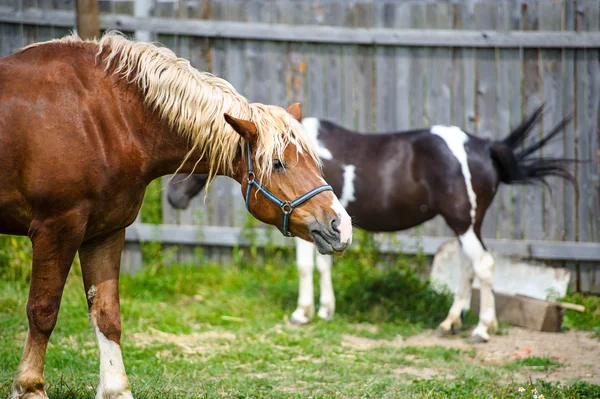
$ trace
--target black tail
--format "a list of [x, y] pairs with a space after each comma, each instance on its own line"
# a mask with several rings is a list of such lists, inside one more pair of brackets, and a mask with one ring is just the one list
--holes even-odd
[[549, 176], [556, 176], [567, 180], [572, 183], [578, 192], [577, 181], [568, 169], [577, 161], [564, 158], [550, 158], [530, 157], [531, 154], [541, 148], [560, 133], [570, 121], [570, 117], [565, 118], [554, 127], [546, 136], [521, 150], [517, 152], [526, 139], [533, 128], [542, 116], [543, 106], [540, 106], [531, 116], [515, 129], [504, 140], [493, 143], [491, 147], [491, 156], [495, 163], [501, 182], [508, 184], [530, 184], [541, 183], [549, 187], [545, 179]]

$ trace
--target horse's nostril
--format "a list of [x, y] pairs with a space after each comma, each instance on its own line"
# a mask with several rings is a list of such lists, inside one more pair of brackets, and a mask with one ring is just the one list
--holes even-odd
[[333, 217], [330, 222], [330, 226], [332, 230], [332, 231], [337, 232], [340, 224], [340, 219], [336, 217]]

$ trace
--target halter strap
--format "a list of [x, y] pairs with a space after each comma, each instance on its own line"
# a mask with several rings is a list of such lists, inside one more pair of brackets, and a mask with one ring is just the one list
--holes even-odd
[[311, 190], [292, 201], [283, 201], [260, 184], [256, 179], [253, 169], [251, 146], [249, 141], [247, 141], [248, 173], [247, 186], [245, 200], [246, 204], [246, 208], [251, 214], [250, 207], [250, 200], [251, 188], [254, 187], [268, 199], [280, 207], [283, 213], [283, 218], [282, 225], [279, 229], [284, 236], [289, 237], [293, 237], [293, 234], [288, 231], [290, 216], [294, 209], [298, 206], [324, 191], [334, 191], [330, 185], [321, 185]]

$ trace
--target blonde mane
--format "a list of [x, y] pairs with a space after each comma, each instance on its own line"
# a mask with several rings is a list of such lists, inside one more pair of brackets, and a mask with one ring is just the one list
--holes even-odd
[[[138, 85], [148, 106], [159, 114], [161, 118], [190, 142], [191, 147], [182, 164], [186, 162], [195, 150], [199, 150], [202, 159], [208, 157], [210, 182], [217, 171], [232, 174], [234, 161], [240, 148], [245, 151], [243, 140], [224, 119], [224, 112], [235, 117], [253, 121], [257, 127], [258, 132], [257, 147], [252, 149], [261, 178], [270, 179], [273, 157], [283, 158], [283, 152], [290, 141], [307, 151], [317, 165], [321, 164], [313, 146], [304, 133], [302, 125], [282, 107], [250, 102], [236, 91], [230, 83], [207, 72], [201, 72], [192, 67], [189, 61], [178, 57], [169, 49], [148, 43], [130, 41], [118, 32], [108, 32], [98, 40], [90, 41], [98, 46], [97, 56], [102, 57], [106, 64], [106, 71], [112, 68], [113, 72], [129, 82]], [[26, 48], [52, 43], [79, 43], [84, 42], [74, 33], [64, 38], [35, 44]]]

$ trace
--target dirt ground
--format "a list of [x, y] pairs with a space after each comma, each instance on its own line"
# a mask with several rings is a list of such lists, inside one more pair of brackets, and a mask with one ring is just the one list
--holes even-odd
[[[342, 346], [353, 350], [364, 351], [375, 347], [388, 346], [392, 347], [411, 346], [417, 347], [438, 346], [469, 351], [475, 350], [475, 357], [467, 360], [478, 365], [500, 366], [511, 363], [517, 359], [529, 356], [546, 357], [558, 362], [560, 366], [541, 371], [530, 369], [529, 374], [533, 380], [559, 381], [568, 383], [578, 379], [600, 384], [600, 340], [591, 337], [590, 332], [578, 331], [570, 331], [562, 333], [550, 333], [535, 331], [517, 327], [506, 328], [504, 335], [493, 335], [489, 343], [472, 344], [462, 336], [444, 337], [437, 336], [434, 331], [428, 331], [403, 339], [399, 335], [392, 340], [382, 339], [375, 339], [349, 334], [343, 335]], [[137, 333], [132, 335], [133, 340], [138, 344], [146, 345], [155, 341], [174, 344], [180, 348], [184, 354], [206, 353], [216, 349], [227, 350], [230, 345], [235, 345], [236, 337], [232, 332], [209, 332], [177, 335], [153, 330], [150, 334]], [[455, 378], [450, 370], [438, 370], [434, 368], [406, 366], [393, 371], [396, 375], [407, 374], [426, 379], [433, 377], [451, 379]], [[352, 326], [356, 329], [365, 329], [376, 333], [377, 327], [369, 324]], [[170, 357], [170, 351], [163, 351], [166, 358]]]
[[511, 327], [506, 330], [506, 335], [493, 336], [489, 343], [481, 344], [471, 344], [461, 337], [439, 337], [433, 332], [428, 332], [409, 337], [404, 341], [404, 345], [415, 346], [430, 346], [437, 345], [445, 347], [468, 350], [475, 349], [477, 354], [476, 359], [485, 364], [501, 365], [512, 362], [519, 357], [533, 356], [548, 357], [561, 363], [562, 365], [545, 371], [533, 372], [531, 375], [534, 380], [540, 378], [550, 381], [562, 381], [567, 382], [577, 379], [600, 384], [600, 341], [591, 337], [589, 332], [579, 331], [570, 331], [562, 333], [549, 333], [529, 330], [517, 327]]

